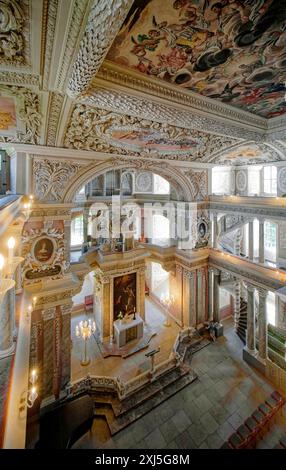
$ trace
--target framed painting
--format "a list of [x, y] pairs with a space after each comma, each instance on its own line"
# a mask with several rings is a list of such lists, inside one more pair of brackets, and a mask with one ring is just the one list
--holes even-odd
[[120, 313], [124, 315], [133, 314], [136, 309], [136, 272], [132, 273], [119, 276], [114, 278], [113, 293], [113, 301], [114, 305], [113, 314], [113, 320], [116, 321]]
[[53, 260], [55, 252], [56, 249], [54, 240], [48, 237], [40, 237], [42, 238], [36, 240], [34, 244], [32, 249], [34, 258], [38, 263], [43, 264], [50, 264]]

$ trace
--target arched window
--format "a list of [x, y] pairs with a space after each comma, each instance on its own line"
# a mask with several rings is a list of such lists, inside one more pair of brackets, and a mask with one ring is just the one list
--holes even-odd
[[160, 176], [156, 174], [154, 174], [154, 194], [170, 194], [170, 185], [168, 181]]
[[277, 257], [276, 251], [277, 249], [277, 226], [276, 224], [269, 221], [265, 221], [264, 223], [265, 243], [265, 259], [274, 263], [276, 263]]
[[229, 168], [223, 167], [214, 167], [212, 170], [212, 194], [218, 194], [216, 195], [225, 194], [231, 194], [231, 186], [232, 180], [231, 171]]

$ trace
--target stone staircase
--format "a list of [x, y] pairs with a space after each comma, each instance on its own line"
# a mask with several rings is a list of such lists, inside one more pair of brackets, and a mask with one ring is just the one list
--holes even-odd
[[115, 434], [144, 415], [170, 397], [197, 379], [197, 375], [190, 367], [192, 355], [211, 343], [203, 333], [193, 330], [190, 335], [184, 336], [177, 342], [176, 351], [180, 357], [180, 363], [178, 367], [174, 368], [160, 377], [141, 388], [122, 400], [119, 400], [117, 393], [106, 392], [89, 392], [94, 399], [95, 409], [95, 420], [104, 418], [108, 426], [111, 435]]
[[182, 364], [179, 368], [173, 370], [158, 379], [154, 382], [149, 384], [126, 399], [121, 401], [114, 395], [101, 393], [97, 393], [93, 395], [95, 407], [95, 420], [102, 417], [106, 420], [111, 435], [115, 434], [150, 411], [151, 410], [189, 384], [196, 380], [197, 376], [186, 364]]

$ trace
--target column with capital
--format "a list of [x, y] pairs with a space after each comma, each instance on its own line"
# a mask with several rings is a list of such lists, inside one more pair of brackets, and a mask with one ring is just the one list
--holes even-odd
[[262, 289], [258, 289], [259, 299], [259, 304], [258, 327], [258, 333], [259, 337], [258, 342], [258, 357], [264, 362], [267, 356], [267, 329], [266, 306], [266, 298], [268, 293], [267, 290]]
[[89, 207], [84, 207], [83, 214], [83, 242], [85, 246], [87, 244], [88, 234], [88, 230], [89, 212]]
[[264, 220], [259, 220], [259, 263], [263, 263], [265, 262], [264, 243]]
[[239, 319], [240, 315], [241, 301], [241, 285], [240, 280], [237, 279], [235, 283], [235, 288], [234, 307], [234, 320], [235, 328], [239, 327], [238, 326]]
[[208, 290], [209, 288], [208, 297], [208, 321], [212, 321], [213, 320], [213, 316], [214, 298], [214, 286], [213, 282], [214, 282], [213, 268], [209, 267], [208, 270], [208, 277], [209, 275], [208, 282]]
[[213, 248], [217, 249], [217, 224], [218, 226], [217, 221], [217, 215], [215, 212], [213, 215]]
[[250, 285], [251, 284], [246, 284], [247, 292], [247, 325], [246, 346], [247, 350], [251, 353], [255, 353], [256, 346], [255, 343], [255, 307], [254, 294], [255, 290], [254, 286]]
[[253, 261], [254, 257], [254, 248], [253, 231], [253, 221], [249, 221], [248, 234], [249, 239], [248, 242], [248, 257], [250, 261]]
[[70, 260], [71, 242], [71, 220], [64, 220], [64, 232], [65, 250], [65, 260], [68, 266], [70, 264]]
[[220, 320], [220, 312], [219, 293], [219, 283], [220, 271], [217, 269], [213, 269], [213, 317], [213, 321], [215, 322], [219, 322]]

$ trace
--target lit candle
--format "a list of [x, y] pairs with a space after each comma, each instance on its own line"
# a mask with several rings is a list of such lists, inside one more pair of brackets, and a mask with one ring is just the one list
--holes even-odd
[[31, 373], [31, 377], [30, 380], [33, 385], [34, 385], [37, 380], [37, 373], [35, 369], [33, 369]]
[[11, 236], [8, 240], [8, 244], [7, 242], [8, 248], [8, 254], [9, 260], [12, 260], [14, 253], [15, 242], [15, 238]]
[[32, 193], [29, 197], [30, 201], [33, 202], [34, 197]]
[[32, 312], [32, 307], [30, 304], [28, 307], [28, 313], [31, 314]]
[[37, 394], [37, 390], [35, 386], [33, 386], [30, 391], [29, 393], [28, 400], [28, 406], [31, 407], [32, 407], [35, 401], [36, 400], [38, 395]]
[[2, 254], [0, 254], [0, 286], [1, 288], [2, 280], [2, 273], [5, 262], [4, 258]]
[[34, 309], [37, 301], [37, 297], [35, 295], [32, 300], [33, 300], [33, 303]]

